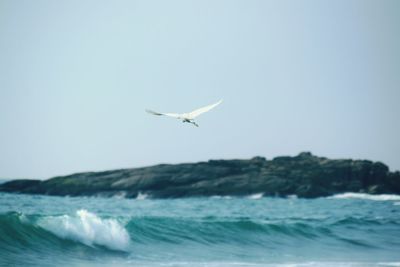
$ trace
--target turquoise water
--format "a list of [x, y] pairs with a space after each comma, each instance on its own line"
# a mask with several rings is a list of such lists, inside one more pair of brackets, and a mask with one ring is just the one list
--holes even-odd
[[343, 194], [332, 198], [304, 199], [261, 198], [257, 195], [246, 198], [226, 198], [216, 197], [208, 198], [163, 200], [137, 199], [32, 196], [0, 193], [0, 266], [210, 266], [400, 266], [400, 196], [387, 195], [375, 196], [359, 194]]

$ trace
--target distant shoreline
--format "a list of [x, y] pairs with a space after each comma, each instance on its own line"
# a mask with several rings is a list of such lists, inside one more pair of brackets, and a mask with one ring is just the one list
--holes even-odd
[[329, 196], [346, 192], [377, 194], [400, 194], [400, 172], [390, 172], [388, 167], [384, 163], [365, 160], [337, 159], [330, 159], [315, 156], [308, 152], [304, 152], [294, 157], [284, 156], [268, 160], [262, 157], [257, 157], [247, 160], [211, 160], [206, 162], [177, 164], [164, 164], [148, 167], [97, 172], [87, 172], [55, 177], [47, 180], [23, 179], [13, 180], [0, 183], [0, 191], [6, 192], [63, 196], [90, 196], [139, 198], [143, 196], [151, 198], [171, 198], [213, 196], [246, 196], [253, 195], [287, 197], [293, 195], [302, 198], [311, 198]]

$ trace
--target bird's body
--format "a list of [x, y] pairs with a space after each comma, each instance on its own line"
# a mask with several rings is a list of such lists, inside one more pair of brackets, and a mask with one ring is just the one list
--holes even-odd
[[145, 111], [153, 115], [162, 116], [166, 116], [171, 117], [182, 120], [182, 122], [186, 123], [190, 123], [198, 127], [198, 124], [193, 120], [197, 117], [203, 113], [204, 113], [212, 109], [222, 103], [222, 99], [216, 103], [197, 109], [192, 111], [188, 113], [184, 113], [180, 114], [176, 113], [161, 113], [150, 110]]

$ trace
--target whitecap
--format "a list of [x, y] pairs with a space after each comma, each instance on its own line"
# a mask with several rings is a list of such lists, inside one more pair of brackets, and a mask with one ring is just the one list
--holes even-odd
[[211, 199], [231, 199], [232, 197], [233, 196], [225, 195], [224, 196], [218, 195], [214, 195], [209, 197]]
[[143, 193], [139, 192], [136, 198], [138, 200], [143, 200], [148, 198], [148, 194]]
[[382, 262], [377, 266], [386, 267], [400, 267], [400, 262]]
[[250, 199], [260, 199], [265, 195], [262, 193], [256, 193], [258, 194], [253, 194], [247, 197]]
[[114, 219], [102, 219], [95, 214], [82, 209], [83, 210], [78, 210], [74, 216], [67, 215], [46, 217], [43, 218], [37, 223], [42, 227], [56, 235], [62, 238], [80, 242], [89, 246], [100, 245], [116, 250], [127, 251], [130, 241], [129, 235], [125, 228]]
[[117, 193], [116, 193], [113, 197], [117, 199], [122, 199], [126, 197], [127, 193], [126, 191], [121, 191]]
[[362, 199], [378, 201], [386, 201], [393, 200], [391, 201], [400, 200], [400, 195], [389, 194], [385, 194], [375, 195], [364, 193], [349, 193], [338, 194], [327, 198], [340, 199]]

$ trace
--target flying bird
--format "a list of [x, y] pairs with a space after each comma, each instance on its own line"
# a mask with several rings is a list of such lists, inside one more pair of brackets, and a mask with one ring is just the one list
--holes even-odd
[[176, 113], [161, 113], [150, 110], [146, 110], [148, 113], [159, 116], [166, 116], [175, 118], [181, 120], [185, 123], [190, 123], [196, 126], [197, 127], [199, 127], [197, 123], [193, 120], [197, 117], [203, 113], [204, 113], [214, 108], [219, 105], [223, 101], [221, 100], [211, 105], [210, 105], [194, 110], [188, 113], [184, 113], [180, 114]]

